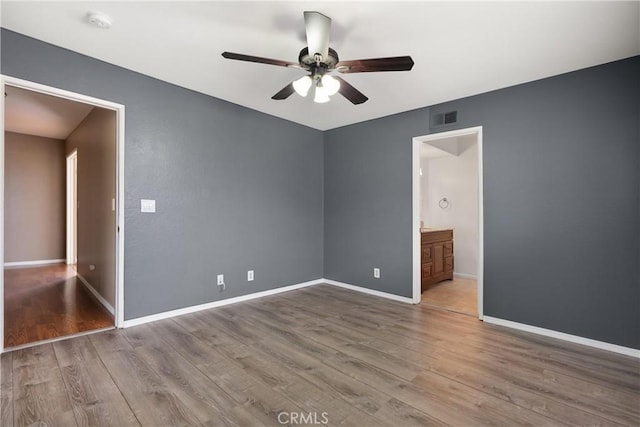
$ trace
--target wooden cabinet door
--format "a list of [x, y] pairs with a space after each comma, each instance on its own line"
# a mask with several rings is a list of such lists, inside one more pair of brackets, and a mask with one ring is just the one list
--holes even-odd
[[444, 255], [445, 259], [447, 257], [453, 256], [453, 242], [445, 242], [444, 245]]
[[423, 264], [422, 267], [422, 280], [424, 281], [428, 281], [431, 279], [432, 275], [432, 263], [428, 262], [430, 263]]
[[444, 244], [441, 242], [433, 244], [433, 251], [432, 255], [433, 259], [433, 267], [432, 276], [436, 277], [444, 274]]
[[432, 285], [432, 266], [433, 266], [432, 262], [426, 262], [428, 263], [423, 263], [421, 266], [421, 292], [424, 292], [431, 283]]
[[452, 273], [454, 268], [453, 262], [453, 257], [451, 256], [447, 257], [445, 257], [444, 264], [444, 272], [447, 273]]
[[421, 263], [431, 262], [432, 258], [432, 245], [428, 245], [424, 244], [421, 247]]

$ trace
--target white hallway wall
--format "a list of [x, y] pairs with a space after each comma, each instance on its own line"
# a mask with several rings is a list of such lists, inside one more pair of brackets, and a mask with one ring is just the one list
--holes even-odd
[[[422, 175], [421, 179], [422, 205], [421, 218], [425, 227], [436, 228], [454, 228], [454, 254], [455, 260], [454, 273], [476, 276], [478, 265], [478, 147], [477, 142], [460, 147], [462, 152], [457, 156], [447, 154], [441, 157], [433, 158], [421, 157]], [[439, 205], [439, 201], [446, 196], [449, 203], [448, 208], [442, 209]]]

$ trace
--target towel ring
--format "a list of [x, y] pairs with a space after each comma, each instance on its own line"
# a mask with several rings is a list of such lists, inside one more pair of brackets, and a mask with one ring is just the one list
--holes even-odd
[[447, 209], [449, 206], [449, 202], [445, 196], [444, 198], [440, 199], [440, 200], [438, 203], [440, 208], [443, 209]]

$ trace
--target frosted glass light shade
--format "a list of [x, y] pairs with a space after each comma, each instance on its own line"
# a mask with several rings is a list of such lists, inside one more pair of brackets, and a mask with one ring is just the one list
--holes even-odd
[[310, 88], [312, 84], [312, 80], [310, 76], [304, 76], [299, 79], [294, 81], [293, 84], [294, 89], [300, 96], [305, 97], [306, 97]]
[[319, 103], [325, 103], [329, 101], [330, 99], [326, 89], [321, 85], [317, 85], [316, 88], [315, 93], [314, 102]]
[[322, 86], [325, 88], [327, 96], [331, 96], [337, 93], [340, 87], [340, 81], [331, 76], [327, 74], [325, 74], [322, 78]]

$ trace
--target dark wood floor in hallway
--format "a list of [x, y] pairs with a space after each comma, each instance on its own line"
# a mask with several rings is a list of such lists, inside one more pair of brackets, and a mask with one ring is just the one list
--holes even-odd
[[412, 306], [321, 284], [252, 301], [204, 311], [126, 329], [108, 331], [2, 354], [1, 422], [3, 426], [46, 425], [174, 426], [183, 425], [230, 426], [293, 425], [303, 417], [334, 426], [515, 425], [618, 425], [637, 426], [640, 422], [640, 367], [638, 359], [490, 325], [466, 315], [422, 305]]
[[10, 268], [4, 270], [5, 287], [4, 292], [5, 327], [4, 344], [6, 348], [112, 326], [114, 322], [111, 315], [90, 293], [79, 280], [73, 267], [62, 264], [25, 268]]

